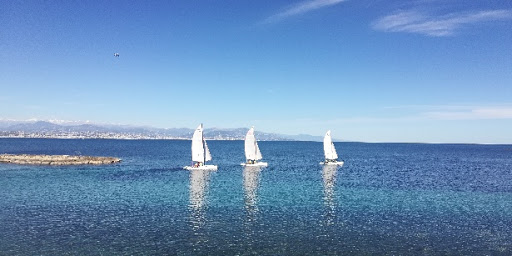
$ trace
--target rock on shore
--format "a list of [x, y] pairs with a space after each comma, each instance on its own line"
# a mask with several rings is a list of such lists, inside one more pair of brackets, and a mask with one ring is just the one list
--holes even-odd
[[23, 154], [19, 155], [9, 154], [0, 154], [0, 163], [24, 164], [35, 165], [87, 165], [85, 164], [93, 165], [112, 164], [121, 162], [121, 158], [108, 157], [86, 156], [55, 155], [33, 155]]

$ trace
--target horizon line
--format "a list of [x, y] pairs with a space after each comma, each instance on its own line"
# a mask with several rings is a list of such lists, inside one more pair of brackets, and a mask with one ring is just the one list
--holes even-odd
[[[340, 140], [335, 140], [332, 142], [337, 143], [351, 143], [374, 144], [419, 144], [442, 145], [495, 145], [512, 146], [512, 143], [488, 143], [484, 142], [480, 143], [476, 142], [437, 142], [401, 141], [362, 141]], [[17, 137], [1, 136], [0, 134], [0, 139], [45, 139], [68, 140], [116, 140], [133, 141], [137, 140], [141, 141], [145, 140], [150, 141], [162, 140], [163, 141], [191, 141], [191, 138], [127, 138], [78, 138], [56, 137]], [[256, 140], [259, 142], [306, 142], [323, 143], [322, 141], [300, 140]], [[221, 139], [209, 138], [208, 141], [244, 141], [244, 139]]]

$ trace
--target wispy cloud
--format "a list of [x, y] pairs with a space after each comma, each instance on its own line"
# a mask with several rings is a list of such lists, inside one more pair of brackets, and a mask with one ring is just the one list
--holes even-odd
[[342, 2], [347, 0], [311, 0], [309, 1], [301, 2], [301, 3], [291, 6], [284, 10], [265, 19], [262, 23], [273, 23], [285, 19], [289, 17], [298, 15], [302, 14], [318, 9], [329, 6], [335, 5]]
[[[307, 121], [310, 123], [333, 124], [331, 125], [342, 124], [378, 124], [393, 123], [433, 121], [442, 121], [487, 120], [499, 120], [512, 119], [512, 105], [506, 105], [486, 106], [456, 105], [417, 105], [397, 106], [385, 107], [385, 109], [392, 111], [380, 116], [357, 116], [341, 118], [312, 120]], [[402, 110], [408, 110], [404, 114]]]
[[425, 117], [438, 120], [473, 120], [496, 119], [512, 119], [512, 107], [500, 107], [498, 108], [484, 107], [482, 108], [478, 108], [456, 111], [433, 111], [422, 113]]
[[497, 119], [512, 119], [512, 104], [503, 104], [501, 105], [485, 105], [481, 106], [473, 105], [412, 105], [388, 107], [385, 109], [406, 109], [412, 112], [415, 118], [425, 120], [474, 120]]
[[439, 37], [453, 35], [456, 30], [468, 25], [481, 22], [508, 19], [512, 18], [512, 10], [488, 10], [486, 11], [482, 11], [470, 13], [456, 13], [440, 16], [430, 16], [424, 15], [415, 11], [406, 11], [400, 12], [380, 18], [373, 25], [373, 29], [389, 32], [402, 32], [415, 33]]

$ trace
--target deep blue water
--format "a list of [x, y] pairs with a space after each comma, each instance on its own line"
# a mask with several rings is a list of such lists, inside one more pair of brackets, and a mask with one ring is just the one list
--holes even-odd
[[239, 165], [244, 160], [243, 141], [208, 141], [218, 172], [184, 171], [181, 167], [190, 163], [190, 141], [7, 139], [0, 139], [0, 153], [57, 154], [115, 156], [124, 159], [120, 165], [55, 167], [0, 164], [0, 255], [61, 255], [66, 254], [143, 255], [306, 255], [512, 255], [512, 145], [387, 144], [335, 143], [340, 156], [346, 163], [339, 169], [323, 169], [319, 162], [323, 160], [322, 144], [315, 142], [260, 142], [259, 146], [270, 167], [262, 169], [245, 169]]

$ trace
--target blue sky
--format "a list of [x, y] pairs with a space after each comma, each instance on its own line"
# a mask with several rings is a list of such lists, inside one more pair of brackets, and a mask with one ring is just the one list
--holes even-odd
[[207, 127], [237, 128], [255, 126], [256, 130], [281, 133], [322, 135], [330, 128], [334, 138], [372, 142], [425, 142], [512, 143], [512, 7], [511, 1], [420, 0], [416, 1], [315, 0], [311, 1], [236, 1], [0, 1], [0, 119], [49, 119], [107, 123], [194, 128], [201, 122]]

